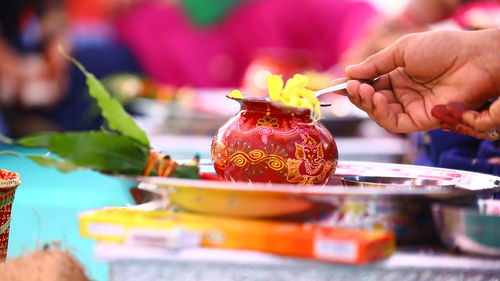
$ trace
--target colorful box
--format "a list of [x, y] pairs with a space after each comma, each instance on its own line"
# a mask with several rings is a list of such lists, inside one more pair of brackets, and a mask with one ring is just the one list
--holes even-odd
[[250, 220], [231, 218], [224, 218], [184, 213], [177, 213], [161, 211], [141, 211], [122, 208], [106, 208], [81, 213], [79, 217], [81, 236], [103, 241], [127, 244], [133, 246], [144, 246], [163, 247], [171, 249], [196, 246], [240, 249], [262, 251], [281, 255], [299, 257], [349, 264], [364, 264], [387, 257], [395, 251], [395, 238], [393, 233], [384, 231], [374, 232], [364, 230], [327, 227], [313, 224], [277, 221]]

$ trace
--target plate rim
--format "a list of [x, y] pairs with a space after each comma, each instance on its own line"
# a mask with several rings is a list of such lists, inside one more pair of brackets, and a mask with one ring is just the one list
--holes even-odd
[[[402, 169], [409, 168], [413, 169], [432, 170], [438, 172], [458, 173], [464, 175], [481, 179], [483, 184], [491, 183], [491, 186], [475, 189], [471, 189], [461, 186], [459, 181], [456, 182], [456, 187], [452, 188], [434, 189], [409, 188], [393, 187], [380, 188], [366, 187], [347, 187], [340, 185], [310, 186], [276, 183], [254, 183], [192, 179], [150, 176], [135, 176], [117, 175], [118, 177], [137, 182], [155, 185], [158, 188], [194, 188], [208, 190], [214, 190], [222, 192], [234, 192], [271, 193], [303, 196], [353, 195], [366, 196], [419, 196], [441, 198], [449, 198], [458, 196], [479, 194], [500, 192], [500, 177], [481, 173], [444, 168], [414, 165], [408, 164], [371, 162], [361, 161], [339, 161], [339, 166], [345, 165], [360, 166], [377, 165], [381, 168], [388, 167], [392, 169]], [[210, 160], [203, 158], [200, 162], [201, 166], [211, 164]], [[179, 163], [189, 160], [180, 160]], [[346, 176], [351, 174], [341, 174]]]

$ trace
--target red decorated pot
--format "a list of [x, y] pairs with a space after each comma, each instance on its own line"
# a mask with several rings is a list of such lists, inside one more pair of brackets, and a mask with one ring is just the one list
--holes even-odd
[[321, 122], [313, 122], [310, 118], [310, 110], [306, 109], [284, 106], [262, 97], [254, 97], [245, 99], [234, 99], [240, 102], [241, 108], [238, 113], [222, 126], [218, 130], [212, 142], [211, 155], [215, 170], [219, 177], [229, 180], [236, 181], [284, 183], [311, 185], [325, 185], [336, 168], [338, 157], [338, 151], [332, 135]]

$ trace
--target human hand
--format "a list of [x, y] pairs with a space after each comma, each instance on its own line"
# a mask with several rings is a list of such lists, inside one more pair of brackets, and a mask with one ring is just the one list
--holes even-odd
[[33, 54], [22, 56], [23, 71], [21, 87], [19, 89], [16, 106], [20, 106], [26, 108], [36, 108], [44, 110], [50, 110], [59, 104], [64, 97], [68, 82], [69, 76], [68, 77], [69, 63], [61, 54], [58, 49], [58, 46], [62, 46], [65, 51], [70, 51], [70, 46], [62, 35], [52, 38], [45, 43], [42, 54]]
[[390, 132], [401, 133], [435, 129], [441, 122], [431, 114], [432, 107], [439, 104], [459, 103], [468, 108], [474, 109], [500, 94], [500, 80], [498, 76], [500, 72], [500, 30], [491, 29], [480, 31], [439, 31], [411, 34], [403, 37], [389, 47], [374, 55], [359, 64], [346, 67], [346, 75], [351, 79], [369, 79], [381, 76], [381, 79], [372, 85], [363, 84], [356, 80], [348, 81], [347, 90], [351, 101], [362, 110], [366, 111], [373, 120]]
[[0, 102], [1, 106], [24, 107], [28, 108], [33, 107], [49, 109], [57, 104], [63, 97], [67, 82], [68, 75], [68, 62], [64, 58], [57, 50], [57, 45], [61, 44], [65, 45], [65, 49], [69, 50], [69, 44], [65, 44], [66, 41], [59, 37], [55, 37], [48, 41], [41, 55], [35, 54], [25, 55], [18, 52], [12, 48], [5, 42], [0, 39]]
[[39, 78], [48, 82], [53, 89], [50, 94], [47, 94], [46, 101], [44, 107], [49, 108], [58, 104], [64, 97], [69, 81], [69, 73], [70, 65], [68, 60], [61, 54], [60, 49], [61, 47], [65, 52], [72, 53], [72, 47], [70, 41], [64, 33], [61, 33], [54, 37], [45, 44], [42, 55], [43, 63], [43, 68], [39, 74]]
[[16, 102], [12, 106], [27, 108], [36, 108], [40, 109], [49, 108], [54, 105], [60, 100], [61, 92], [58, 88], [55, 80], [48, 76], [47, 63], [40, 55], [31, 54], [22, 58], [22, 62], [24, 71], [22, 76], [22, 80], [16, 96]]
[[21, 84], [23, 73], [22, 56], [5, 41], [0, 37], [0, 104], [4, 105], [14, 103], [16, 98], [17, 93]]
[[454, 132], [492, 141], [500, 139], [500, 133], [498, 130], [500, 127], [500, 101], [496, 100], [487, 108], [483, 110], [471, 110], [460, 104], [454, 103], [446, 105], [436, 105], [432, 110], [432, 115], [441, 121], [440, 127], [445, 130], [453, 131]]

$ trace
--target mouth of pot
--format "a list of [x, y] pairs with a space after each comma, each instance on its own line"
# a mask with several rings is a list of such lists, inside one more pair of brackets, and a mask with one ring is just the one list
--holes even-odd
[[[298, 107], [291, 106], [280, 102], [273, 101], [270, 97], [264, 96], [246, 96], [243, 98], [231, 97], [233, 96], [226, 95], [227, 98], [240, 102], [249, 102], [272, 103], [279, 106], [286, 108], [300, 108]], [[320, 106], [323, 107], [331, 106], [331, 103], [321, 103], [320, 101]], [[309, 110], [310, 109], [304, 108], [305, 109]]]

